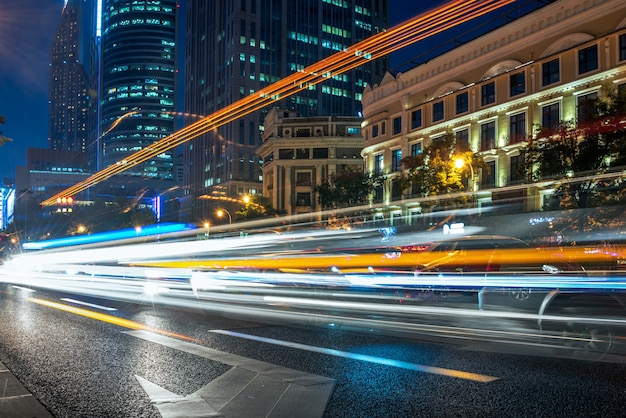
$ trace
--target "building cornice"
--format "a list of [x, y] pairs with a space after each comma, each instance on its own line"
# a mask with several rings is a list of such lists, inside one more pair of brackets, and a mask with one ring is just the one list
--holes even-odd
[[[625, 8], [622, 0], [561, 0], [546, 6], [476, 39], [439, 56], [404, 73], [400, 73], [393, 79], [386, 76], [381, 84], [365, 89], [362, 100], [365, 119], [380, 112], [376, 109], [384, 108], [390, 103], [398, 102], [407, 94], [407, 90], [414, 92], [427, 90], [432, 87], [462, 78], [470, 70], [475, 69], [477, 60], [495, 64], [500, 59], [521, 58], [516, 56], [529, 45], [540, 42], [557, 34], [565, 34], [579, 15], [584, 14], [586, 22]], [[602, 28], [609, 32], [616, 31], [616, 27]], [[534, 57], [524, 57], [529, 61]], [[424, 97], [424, 102], [432, 98]], [[412, 103], [409, 107], [420, 104]]]

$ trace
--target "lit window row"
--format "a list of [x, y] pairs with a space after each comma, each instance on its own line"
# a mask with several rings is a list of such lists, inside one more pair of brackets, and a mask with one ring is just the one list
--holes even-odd
[[311, 36], [307, 34], [296, 32], [290, 31], [288, 34], [288, 38], [294, 40], [314, 45], [318, 45], [319, 41], [317, 37]]
[[328, 33], [334, 35], [340, 36], [346, 38], [351, 38], [351, 32], [341, 28], [335, 27], [330, 25], [322, 24], [322, 32]]
[[325, 3], [331, 4], [336, 6], [345, 8], [349, 8], [349, 6], [348, 2], [341, 0], [323, 0], [324, 4]]

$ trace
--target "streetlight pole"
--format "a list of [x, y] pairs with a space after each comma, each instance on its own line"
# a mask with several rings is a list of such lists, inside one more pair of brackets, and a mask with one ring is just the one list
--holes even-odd
[[232, 224], [232, 217], [228, 210], [224, 209], [219, 209], [217, 212], [217, 216], [221, 218], [223, 217], [223, 216], [225, 212], [228, 216], [229, 220], [229, 224]]
[[205, 222], [204, 225], [205, 229], [206, 227], [205, 239], [209, 239], [209, 233], [210, 233], [209, 229], [210, 225], [209, 222]]

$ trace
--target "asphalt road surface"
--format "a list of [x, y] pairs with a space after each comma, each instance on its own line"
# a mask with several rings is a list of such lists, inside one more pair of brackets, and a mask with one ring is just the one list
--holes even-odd
[[[176, 308], [157, 305], [123, 303], [41, 291], [31, 292], [8, 285], [0, 285], [0, 361], [54, 417], [178, 417], [201, 416], [250, 417], [260, 416], [291, 417], [602, 417], [626, 416], [626, 365], [622, 362], [592, 362], [507, 353], [506, 345], [483, 344], [479, 341], [439, 340], [391, 336], [377, 330], [336, 327], [309, 322], [287, 324], [196, 308]], [[7, 410], [0, 405], [0, 416], [11, 416]]]

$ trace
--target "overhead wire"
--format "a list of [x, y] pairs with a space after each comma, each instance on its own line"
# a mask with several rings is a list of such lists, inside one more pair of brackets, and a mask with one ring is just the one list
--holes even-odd
[[59, 198], [75, 195], [113, 176], [197, 137], [248, 114], [266, 107], [273, 102], [297, 93], [336, 75], [342, 74], [367, 62], [388, 54], [482, 15], [513, 2], [515, 0], [456, 0], [426, 12], [357, 43], [284, 78], [207, 116], [200, 120], [162, 139], [95, 173], [86, 179], [68, 188], [41, 202], [42, 206], [54, 205]]

